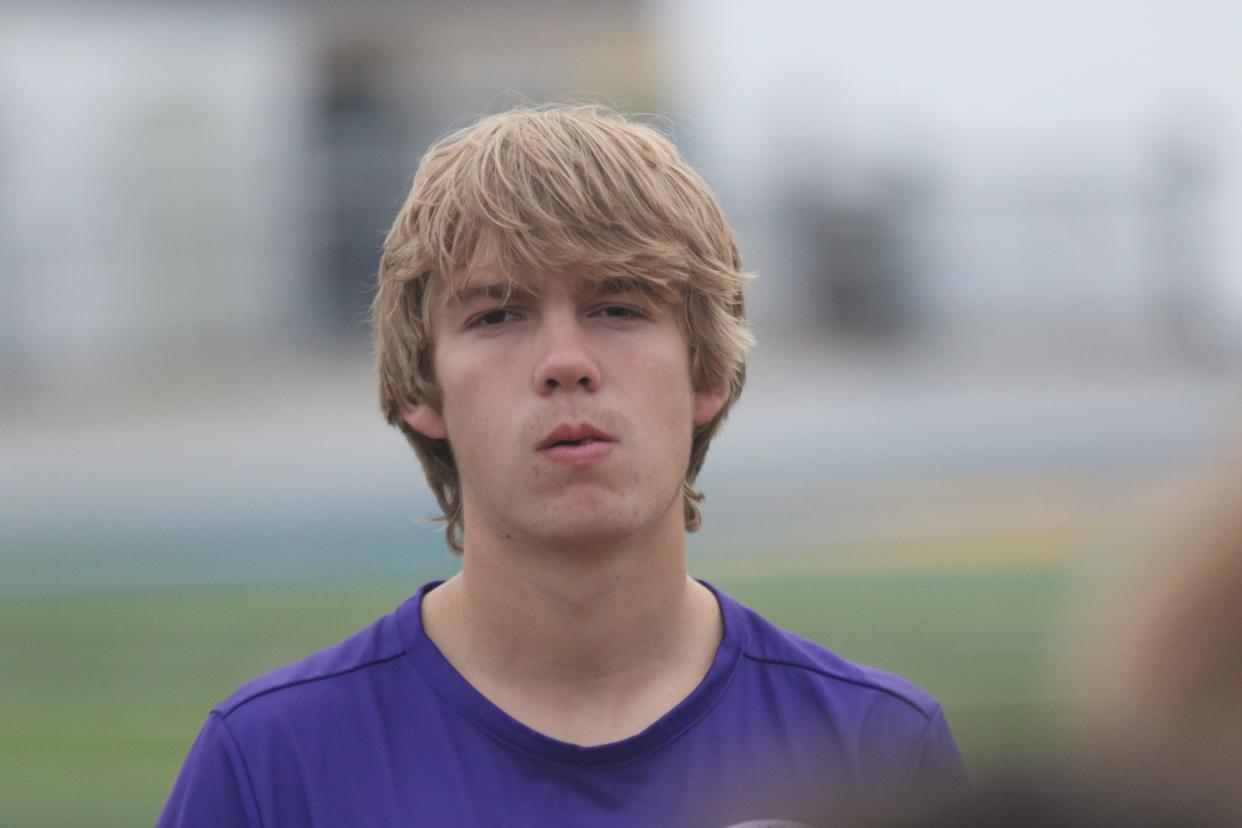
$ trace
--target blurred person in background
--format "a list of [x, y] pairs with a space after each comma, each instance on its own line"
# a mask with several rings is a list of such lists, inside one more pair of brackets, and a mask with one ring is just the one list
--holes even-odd
[[[1185, 825], [1222, 827], [1242, 825], [1242, 511], [1237, 506], [1242, 497], [1241, 456], [1235, 454], [1227, 471], [1204, 487], [1193, 485], [1188, 497], [1168, 496], [1179, 532], [1156, 531], [1155, 549], [1131, 564], [1135, 569], [1113, 585], [1116, 595], [1102, 601], [1097, 591], [1072, 626], [1082, 639], [1073, 653], [1065, 689], [1080, 702], [1071, 707], [1063, 755], [981, 773], [977, 789], [928, 808], [883, 808], [859, 823], [882, 827], [979, 825], [1132, 827]], [[1169, 519], [1168, 502], [1156, 522]]]
[[694, 483], [712, 439], [742, 390], [750, 336], [743, 313], [743, 273], [733, 235], [711, 191], [658, 131], [597, 107], [555, 106], [489, 116], [430, 147], [385, 243], [373, 316], [383, 412], [411, 441], [444, 514], [447, 544], [463, 559], [458, 576], [424, 586], [396, 610], [342, 643], [244, 686], [211, 712], [167, 801], [160, 825], [737, 825], [758, 820], [821, 824], [872, 798], [903, 802], [966, 784], [961, 759], [938, 702], [900, 677], [852, 663], [773, 624], [687, 573], [685, 539], [702, 521]]
[[1118, 601], [1105, 605], [1102, 632], [1087, 644], [1081, 666], [1086, 700], [1076, 727], [1088, 756], [1101, 765], [1123, 769], [1154, 786], [1192, 793], [1204, 806], [1203, 814], [1220, 814], [1223, 824], [1242, 824], [1242, 508], [1242, 454], [1235, 449], [1222, 465], [1222, 471], [1192, 490], [1190, 501], [1175, 523], [1191, 527], [1159, 539], [1161, 549], [1124, 582]]

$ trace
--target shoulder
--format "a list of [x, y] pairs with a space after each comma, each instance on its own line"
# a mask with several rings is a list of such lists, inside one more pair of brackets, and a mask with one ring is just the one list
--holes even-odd
[[773, 679], [817, 687], [838, 697], [847, 697], [904, 711], [912, 720], [927, 722], [938, 715], [941, 706], [931, 694], [899, 675], [844, 658], [822, 645], [777, 626], [750, 608], [734, 602], [738, 610], [734, 615], [743, 626], [743, 659], [755, 669], [769, 674]]
[[798, 737], [836, 746], [846, 766], [856, 770], [860, 789], [908, 791], [959, 790], [967, 784], [965, 768], [939, 703], [930, 693], [899, 675], [846, 659], [823, 646], [779, 627], [752, 610], [722, 595], [720, 599], [728, 621], [736, 625], [740, 651], [737, 683], [748, 704], [758, 704], [795, 723]]
[[[311, 824], [317, 808], [324, 813], [350, 790], [368, 791], [366, 780], [382, 777], [383, 751], [374, 747], [385, 744], [393, 717], [409, 707], [409, 670], [395, 614], [388, 614], [335, 645], [244, 684], [213, 708], [184, 764], [160, 824], [201, 824], [195, 820], [208, 815], [220, 825]], [[339, 799], [325, 803], [324, 791]], [[338, 819], [327, 819], [329, 824], [343, 824]]]
[[338, 643], [244, 684], [217, 705], [212, 711], [226, 720], [233, 719], [241, 711], [259, 707], [269, 707], [334, 692], [337, 688], [365, 678], [367, 672], [382, 669], [399, 659], [405, 651], [393, 614], [384, 616]]

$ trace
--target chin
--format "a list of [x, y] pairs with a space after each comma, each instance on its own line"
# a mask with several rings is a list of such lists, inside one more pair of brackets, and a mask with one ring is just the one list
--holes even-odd
[[576, 497], [549, 504], [537, 521], [527, 521], [527, 528], [532, 536], [549, 545], [607, 545], [620, 542], [640, 533], [646, 528], [659, 521], [660, 516], [655, 509], [644, 508], [641, 504], [618, 502], [613, 498]]
[[641, 522], [630, 519], [622, 519], [615, 515], [596, 514], [570, 517], [564, 516], [554, 516], [535, 531], [547, 545], [563, 544], [577, 546], [604, 546], [618, 543], [634, 535], [641, 527]]

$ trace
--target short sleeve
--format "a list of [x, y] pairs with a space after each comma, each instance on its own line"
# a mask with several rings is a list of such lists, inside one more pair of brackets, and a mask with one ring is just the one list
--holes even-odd
[[156, 825], [160, 828], [194, 828], [246, 826], [260, 826], [260, 821], [243, 759], [222, 717], [213, 711], [191, 748]]
[[905, 777], [904, 788], [909, 797], [914, 799], [948, 796], [962, 793], [970, 789], [971, 784], [957, 745], [941, 709], [938, 705], [934, 714], [929, 721], [913, 761]]

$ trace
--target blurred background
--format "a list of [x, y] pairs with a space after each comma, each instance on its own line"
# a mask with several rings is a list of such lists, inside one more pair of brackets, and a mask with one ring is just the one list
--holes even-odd
[[1085, 634], [1077, 613], [1110, 600], [1122, 572], [1173, 547], [1161, 541], [1173, 516], [1237, 442], [1242, 358], [1242, 6], [1208, 0], [888, 3], [690, 1], [403, 3], [349, 4], [7, 3], [0, 12], [0, 768], [0, 823], [122, 825], [152, 822], [208, 709], [242, 681], [333, 642], [388, 610], [424, 580], [454, 572], [417, 459], [378, 413], [366, 318], [381, 244], [428, 143], [481, 113], [568, 97], [607, 102], [666, 131], [719, 194], [757, 279], [747, 299], [758, 338], [748, 388], [707, 462], [705, 528], [691, 540], [692, 568], [780, 622], [854, 658], [908, 675], [942, 699], [972, 769], [1055, 748], [1061, 710], [1074, 699], [1060, 662]]

